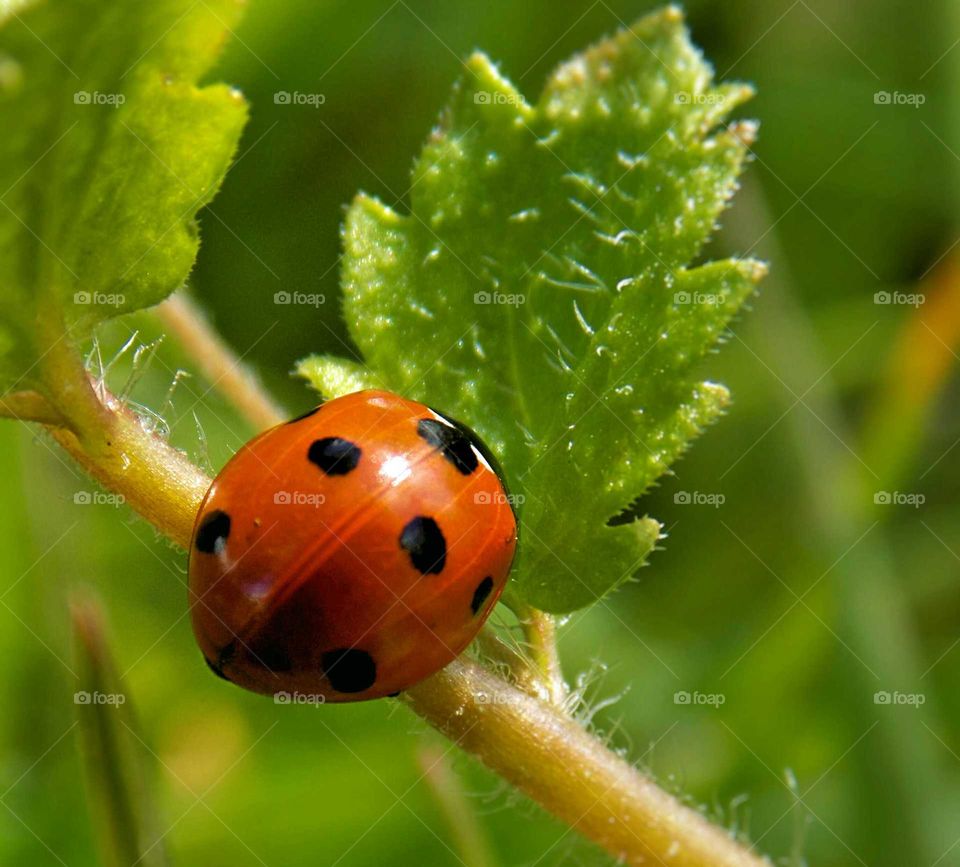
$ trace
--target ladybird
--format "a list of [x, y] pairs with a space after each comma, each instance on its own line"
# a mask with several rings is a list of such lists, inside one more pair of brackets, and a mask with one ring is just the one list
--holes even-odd
[[496, 459], [471, 429], [426, 406], [385, 391], [366, 390], [331, 400], [303, 415], [266, 431], [242, 447], [216, 477], [197, 515], [189, 555], [189, 597], [193, 630], [208, 666], [219, 676], [258, 693], [298, 692], [328, 701], [358, 701], [396, 694], [443, 668], [471, 643], [504, 589], [516, 547], [517, 523]]

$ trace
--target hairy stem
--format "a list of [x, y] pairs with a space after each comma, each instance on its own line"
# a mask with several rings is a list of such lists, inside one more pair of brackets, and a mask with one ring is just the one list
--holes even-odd
[[47, 427], [50, 433], [81, 466], [107, 489], [123, 495], [130, 506], [166, 535], [186, 548], [191, 538], [194, 521], [211, 480], [180, 451], [143, 426], [139, 418], [103, 387], [92, 382], [75, 347], [67, 339], [54, 339], [45, 354], [41, 368], [45, 397], [64, 421], [61, 425]]
[[[680, 803], [569, 717], [548, 694], [523, 692], [473, 661], [460, 658], [439, 673], [406, 691], [403, 700], [419, 716], [569, 825], [627, 864], [668, 863], [677, 867], [757, 867], [768, 864], [694, 810]], [[52, 434], [77, 461], [106, 487], [125, 496], [127, 503], [179, 546], [189, 547], [194, 520], [211, 480], [182, 453], [142, 426], [138, 418], [103, 388], [93, 388], [76, 352], [54, 352], [45, 380], [47, 398], [68, 421], [70, 427], [51, 427]], [[563, 688], [553, 645], [553, 621], [529, 611], [524, 626], [540, 675], [552, 672], [557, 690]], [[276, 422], [277, 413], [268, 414], [263, 404], [263, 421]], [[255, 388], [250, 379], [238, 387]]]
[[166, 536], [184, 548], [189, 547], [194, 521], [212, 480], [179, 451], [155, 434], [143, 429], [138, 418], [121, 406], [113, 395], [107, 394], [105, 406], [111, 411], [105, 416], [105, 423], [98, 431], [84, 430], [80, 437], [70, 428], [58, 427], [48, 429], [53, 436], [90, 475], [111, 491], [122, 494], [128, 504]]
[[748, 851], [724, 831], [675, 799], [557, 709], [507, 684], [481, 666], [462, 657], [437, 674], [404, 693], [405, 700], [417, 714], [575, 830], [590, 838], [625, 865], [669, 864], [678, 867], [755, 867], [769, 863]]
[[543, 698], [553, 704], [562, 706], [569, 694], [569, 689], [563, 675], [556, 640], [556, 620], [552, 615], [534, 608], [529, 608], [521, 613], [521, 622], [532, 664]]

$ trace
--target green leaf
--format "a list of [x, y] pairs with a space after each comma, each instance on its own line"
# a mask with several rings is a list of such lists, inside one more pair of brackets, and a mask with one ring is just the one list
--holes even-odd
[[[410, 214], [402, 214], [363, 194], [351, 205], [344, 231], [344, 309], [352, 335], [376, 380], [455, 415], [479, 431], [501, 459], [521, 507], [521, 542], [513, 587], [529, 604], [560, 613], [592, 603], [635, 573], [659, 537], [659, 524], [632, 505], [728, 402], [725, 387], [700, 380], [700, 362], [715, 347], [729, 321], [765, 270], [759, 262], [730, 260], [691, 268], [734, 190], [754, 132], [752, 123], [721, 125], [730, 111], [752, 94], [746, 85], [713, 85], [711, 70], [691, 44], [679, 11], [670, 6], [576, 56], [555, 71], [538, 103], [530, 105], [482, 54], [469, 58], [464, 78], [414, 167]], [[323, 391], [337, 388], [329, 358], [311, 380]]]
[[376, 388], [389, 388], [388, 384], [362, 365], [345, 359], [331, 356], [310, 356], [297, 363], [295, 372], [312, 383], [322, 383], [321, 391], [330, 396], [339, 396], [362, 390]]
[[48, 0], [18, 12], [9, 10], [0, 30], [0, 201], [0, 272], [5, 276], [0, 302], [0, 389], [35, 384], [34, 363], [63, 326], [78, 340], [101, 320], [157, 303], [182, 284], [191, 270], [199, 244], [195, 213], [213, 198], [233, 156], [247, 111], [241, 95], [222, 84], [198, 87], [197, 82], [213, 62], [240, 9], [239, 0], [157, 0], [146, 4], [135, 0]]

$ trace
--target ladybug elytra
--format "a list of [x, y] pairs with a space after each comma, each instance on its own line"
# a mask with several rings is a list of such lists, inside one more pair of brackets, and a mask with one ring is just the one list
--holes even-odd
[[369, 390], [331, 400], [303, 416], [270, 429], [241, 448], [215, 479], [198, 513], [190, 551], [189, 586], [192, 626], [208, 665], [220, 676], [259, 693], [297, 692], [321, 696], [328, 701], [355, 701], [395, 694], [443, 668], [470, 643], [493, 608], [507, 580], [516, 545], [517, 523], [495, 460], [473, 431], [424, 405], [384, 391]]

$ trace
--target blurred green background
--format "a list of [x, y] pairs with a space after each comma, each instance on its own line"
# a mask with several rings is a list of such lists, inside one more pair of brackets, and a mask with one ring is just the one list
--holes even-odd
[[[753, 81], [759, 94], [746, 113], [762, 122], [756, 157], [711, 252], [758, 253], [773, 271], [709, 373], [733, 388], [732, 411], [644, 502], [670, 534], [639, 579], [603, 605], [571, 617], [560, 637], [568, 677], [586, 676], [594, 702], [620, 696], [594, 718], [616, 746], [729, 826], [747, 830], [761, 850], [794, 865], [960, 865], [960, 493], [957, 355], [960, 350], [960, 221], [958, 217], [960, 11], [947, 2], [702, 0], [686, 6], [693, 36], [723, 77]], [[201, 663], [185, 616], [184, 557], [121, 507], [75, 503], [75, 493], [95, 489], [47, 440], [9, 422], [0, 428], [3, 683], [0, 861], [11, 864], [97, 864], [74, 725], [76, 678], [66, 602], [80, 588], [93, 588], [109, 614], [111, 646], [137, 716], [166, 844], [175, 863], [186, 865], [456, 865], [451, 834], [421, 766], [423, 751], [446, 745], [393, 701], [337, 707], [282, 707], [213, 679]], [[222, 333], [293, 413], [313, 399], [288, 373], [295, 359], [316, 351], [350, 353], [338, 311], [337, 264], [342, 207], [361, 188], [402, 206], [410, 167], [469, 51], [480, 46], [532, 97], [556, 62], [653, 7], [621, 0], [475, 3], [277, 0], [252, 3], [215, 74], [244, 91], [252, 108], [238, 163], [202, 223], [203, 245], [192, 285]], [[498, 865], [606, 864], [609, 860], [465, 758], [448, 754]], [[174, 442], [216, 469], [252, 432], [199, 377], [181, 382], [166, 416]], [[135, 400], [159, 410], [175, 369], [191, 365], [169, 341], [134, 393]], [[147, 338], [160, 332], [145, 315], [106, 328], [102, 352], [112, 353], [137, 326]], [[317, 308], [274, 304], [280, 290], [325, 296]], [[323, 106], [275, 104], [277, 91], [325, 94]], [[879, 492], [922, 495], [922, 505], [875, 504]], [[923, 293], [925, 304], [877, 303], [877, 293]], [[924, 95], [923, 105], [877, 103], [877, 92]], [[722, 705], [676, 703], [676, 692], [723, 696]], [[877, 692], [917, 697], [909, 704], [877, 703]], [[723, 494], [722, 506], [698, 504], [696, 494]]]

